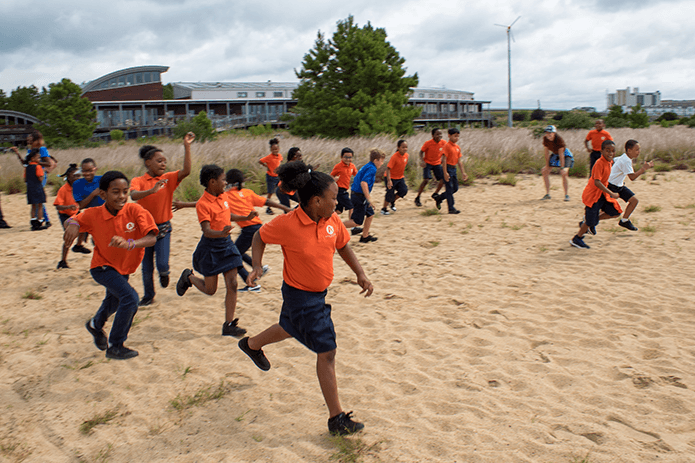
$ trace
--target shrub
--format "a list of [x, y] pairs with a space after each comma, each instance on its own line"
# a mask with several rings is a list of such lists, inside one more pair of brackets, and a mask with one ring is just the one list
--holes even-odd
[[533, 111], [532, 111], [530, 115], [530, 119], [533, 121], [543, 121], [546, 115], [546, 112], [539, 108]]
[[181, 139], [189, 132], [195, 133], [197, 142], [202, 142], [214, 140], [217, 134], [212, 125], [212, 123], [205, 112], [206, 111], [202, 111], [189, 121], [183, 120], [181, 121], [174, 127], [173, 132], [174, 138]]
[[120, 130], [116, 129], [110, 131], [110, 134], [111, 140], [116, 141], [120, 141], [124, 139], [124, 132]]
[[512, 113], [512, 120], [516, 122], [523, 122], [528, 120], [528, 116], [529, 116], [527, 111], [517, 111]]
[[561, 121], [563, 118], [568, 112], [566, 111], [559, 111], [554, 115], [553, 116], [553, 120], [557, 121]]
[[272, 127], [269, 123], [265, 125], [260, 124], [256, 126], [252, 126], [248, 128], [249, 133], [253, 136], [265, 136], [270, 135], [274, 133], [274, 129]]
[[562, 119], [557, 124], [558, 128], [563, 129], [589, 129], [594, 126], [594, 122], [592, 118], [586, 112], [580, 111], [572, 111], [565, 114]]
[[660, 122], [664, 121], [674, 121], [679, 119], [677, 114], [673, 112], [665, 112], [655, 120]]
[[589, 166], [587, 158], [583, 157], [579, 158], [575, 157], [575, 161], [573, 167], [569, 169], [568, 175], [573, 177], [577, 177], [582, 178], [588, 177], [589, 173]]
[[11, 194], [26, 193], [26, 184], [21, 176], [13, 176], [3, 182], [1, 189], [7, 194]]

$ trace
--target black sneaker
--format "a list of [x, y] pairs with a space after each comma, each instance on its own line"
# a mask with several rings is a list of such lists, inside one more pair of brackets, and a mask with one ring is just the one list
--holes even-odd
[[66, 261], [62, 260], [57, 264], [57, 269], [69, 269], [69, 267]]
[[160, 284], [162, 288], [167, 288], [170, 282], [170, 278], [168, 274], [166, 275], [160, 275]]
[[192, 285], [189, 280], [189, 277], [193, 274], [192, 270], [188, 269], [184, 269], [176, 285], [176, 291], [179, 296], [183, 296], [186, 292]]
[[354, 227], [351, 229], [351, 233], [353, 236], [362, 233], [363, 229], [364, 228], [358, 227]]
[[154, 298], [147, 297], [143, 297], [139, 302], [138, 305], [139, 307], [148, 306], [154, 303]]
[[44, 226], [45, 229], [49, 228], [53, 225], [52, 224], [50, 221], [46, 221], [43, 226]]
[[462, 211], [456, 209], [452, 209], [447, 212], [450, 214], [458, 214]]
[[443, 195], [438, 195], [436, 199], [435, 200], [437, 209], [440, 210], [441, 210], [441, 206], [445, 198]]
[[388, 209], [386, 208], [382, 208], [380, 211], [381, 214], [384, 215], [390, 215], [390, 213]]
[[242, 336], [247, 333], [245, 329], [238, 327], [238, 318], [236, 318], [231, 322], [226, 322], [223, 324], [222, 335], [225, 336], [231, 336], [238, 337]]
[[362, 243], [366, 243], [373, 242], [378, 240], [378, 238], [371, 235], [369, 235], [365, 237], [360, 237], [359, 242]]
[[420, 198], [421, 197], [417, 196], [414, 201], [414, 202], [417, 207], [421, 207], [422, 205], [421, 200], [420, 202]]
[[133, 358], [140, 354], [136, 351], [126, 347], [122, 345], [118, 346], [112, 346], [107, 348], [105, 356], [110, 359], [123, 360]]
[[82, 245], [76, 245], [72, 247], [72, 251], [74, 252], [86, 254], [90, 254], [91, 252], [92, 251], [88, 249]]
[[264, 371], [268, 371], [271, 366], [267, 358], [264, 354], [262, 349], [255, 350], [251, 349], [248, 345], [248, 337], [244, 337], [239, 341], [238, 346], [244, 353], [248, 355], [258, 368]]
[[328, 420], [328, 428], [330, 433], [334, 435], [345, 435], [354, 433], [360, 431], [365, 428], [363, 424], [352, 420], [352, 410], [346, 414], [343, 412]]
[[270, 215], [274, 215], [274, 214], [273, 210], [269, 207], [267, 207], [266, 212], [266, 214]]
[[582, 249], [590, 249], [590, 245], [589, 247], [586, 243], [584, 243], [583, 239], [576, 235], [570, 240], [570, 244], [575, 247]]
[[4, 221], [5, 220], [0, 219], [0, 229], [6, 229], [13, 228], [8, 224]]
[[88, 319], [85, 326], [89, 333], [93, 336], [96, 347], [100, 350], [106, 350], [108, 347], [108, 341], [107, 337], [104, 332], [103, 329], [99, 330], [91, 326], [92, 319]]
[[397, 208], [395, 206], [395, 202], [392, 202], [390, 205], [390, 207], [391, 211], [396, 212], [397, 210]]
[[630, 220], [622, 221], [619, 220], [619, 226], [620, 226], [629, 230], [633, 231], [637, 231], [639, 229], [633, 225]]
[[238, 289], [238, 292], [260, 292], [261, 290], [261, 285], [257, 285], [251, 286], [247, 285], [242, 288]]

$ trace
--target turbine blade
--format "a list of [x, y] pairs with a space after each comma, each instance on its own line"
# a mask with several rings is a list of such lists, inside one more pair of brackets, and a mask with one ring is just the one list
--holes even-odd
[[518, 16], [516, 20], [509, 26], [511, 28], [521, 17], [522, 16]]

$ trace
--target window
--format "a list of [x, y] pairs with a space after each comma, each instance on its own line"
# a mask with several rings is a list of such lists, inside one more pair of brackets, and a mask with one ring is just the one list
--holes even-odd
[[283, 92], [281, 91], [277, 91], [273, 93], [273, 96], [277, 98], [279, 98], [283, 97]]
[[135, 74], [135, 83], [138, 84], [142, 84], [143, 82], [143, 78], [142, 73], [139, 73]]
[[144, 82], [147, 83], [151, 82], [151, 74], [148, 72], [144, 72], [146, 73], [143, 73], [144, 78]]
[[125, 84], [125, 76], [120, 76], [118, 79], [118, 86], [124, 86]]
[[260, 98], [265, 97], [265, 92], [256, 92], [256, 97]]
[[418, 96], [420, 98], [424, 98], [425, 96], [425, 94], [423, 93], [419, 93]]
[[133, 85], [134, 83], [134, 76], [133, 74], [129, 74], [128, 76], [127, 74], [127, 85]]
[[435, 94], [431, 93], [429, 94], [429, 98], [434, 98], [435, 96]]
[[247, 96], [247, 92], [237, 92], [237, 98], [246, 98]]
[[437, 97], [438, 98], [443, 98], [443, 95], [442, 94], [438, 94]]
[[110, 85], [111, 87], [115, 87], [117, 84], [117, 80], [116, 78], [112, 78], [110, 81]]
[[157, 72], [152, 72], [152, 81], [155, 82], [159, 82], [160, 80], [160, 74]]

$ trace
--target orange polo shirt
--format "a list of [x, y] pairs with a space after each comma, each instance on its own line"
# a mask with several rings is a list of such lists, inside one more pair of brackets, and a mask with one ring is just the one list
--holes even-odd
[[318, 223], [309, 218], [302, 208], [298, 207], [289, 213], [279, 216], [262, 226], [259, 231], [260, 236], [265, 243], [281, 245], [284, 259], [283, 268], [283, 279], [289, 285], [295, 288], [311, 292], [320, 292], [325, 290], [331, 283], [333, 279], [333, 256], [336, 250], [344, 247], [350, 241], [350, 235], [337, 214], [333, 214], [329, 219], [320, 219]]
[[281, 154], [276, 155], [270, 154], [260, 159], [260, 161], [266, 164], [267, 168], [267, 174], [271, 176], [275, 177], [278, 175], [274, 172], [280, 164], [283, 159]]
[[444, 140], [440, 140], [438, 143], [431, 139], [422, 144], [421, 151], [425, 153], [424, 157], [424, 161], [428, 164], [433, 165], [441, 165], [442, 150], [447, 142]]
[[[392, 156], [388, 163], [387, 168], [390, 169], [390, 176], [392, 180], [403, 179], [404, 177], [404, 171], [409, 159], [409, 155], [407, 152], [401, 156], [400, 152], [396, 151]], [[383, 176], [386, 177], [386, 171]]]
[[151, 189], [159, 180], [165, 180], [166, 184], [157, 192], [140, 199], [136, 202], [151, 213], [156, 223], [160, 224], [171, 220], [173, 216], [172, 211], [172, 204], [174, 192], [179, 185], [178, 175], [178, 171], [166, 173], [158, 177], [153, 177], [148, 173], [132, 179], [130, 183], [131, 190], [144, 191]]
[[231, 211], [229, 206], [229, 202], [227, 194], [223, 193], [218, 196], [214, 196], [208, 192], [206, 190], [196, 204], [196, 210], [199, 222], [209, 221], [211, 229], [215, 231], [222, 231], [225, 226], [232, 225], [231, 220]]
[[591, 171], [591, 175], [582, 195], [582, 200], [586, 207], [592, 207], [599, 199], [603, 194], [607, 200], [612, 203], [618, 212], [623, 212], [617, 200], [608, 195], [597, 187], [595, 184], [595, 179], [598, 179], [605, 187], [608, 183], [608, 180], [610, 175], [613, 162], [607, 161], [603, 155], [597, 161]]
[[55, 206], [67, 206], [74, 205], [78, 207], [74, 210], [70, 210], [70, 209], [59, 211], [59, 213], [64, 215], [71, 216], [75, 215], [78, 211], [79, 207], [78, 203], [74, 200], [72, 186], [66, 182], [59, 190], [53, 204]]
[[351, 177], [355, 176], [358, 172], [355, 165], [351, 161], [349, 165], [347, 165], [341, 161], [333, 167], [330, 175], [333, 177], [338, 177], [337, 184], [339, 188], [348, 189], [350, 188]]
[[457, 166], [458, 161], [461, 157], [461, 153], [460, 148], [457, 144], [448, 141], [445, 145], [442, 153], [446, 155], [446, 164], [450, 166]]
[[609, 140], [614, 140], [613, 139], [609, 132], [605, 130], [605, 129], [599, 132], [595, 129], [593, 129], [587, 133], [586, 139], [591, 141], [592, 150], [597, 151], [601, 151], [601, 146], [604, 140]]
[[141, 206], [135, 203], [126, 203], [122, 210], [115, 216], [108, 211], [105, 205], [85, 209], [75, 216], [75, 220], [80, 224], [80, 232], [86, 232], [93, 236], [95, 246], [90, 268], [105, 266], [113, 267], [120, 275], [130, 275], [139, 267], [144, 255], [144, 248], [137, 248], [129, 250], [108, 246], [113, 236], [118, 236], [128, 239], [138, 240], [151, 232], [157, 233], [158, 229], [150, 213]]
[[[238, 215], [246, 216], [256, 208], [266, 205], [266, 198], [262, 197], [258, 195], [250, 189], [240, 189], [232, 188], [225, 193], [228, 200], [231, 213]], [[263, 224], [262, 220], [258, 216], [249, 221], [242, 221], [236, 223], [242, 228], [252, 225]]]
[[[35, 173], [37, 178], [42, 178], [44, 174], [43, 168], [36, 162], [31, 162], [28, 164], [32, 165], [36, 165], [36, 169]], [[23, 175], [25, 181], [26, 179], [26, 166], [24, 169], [24, 173]]]

